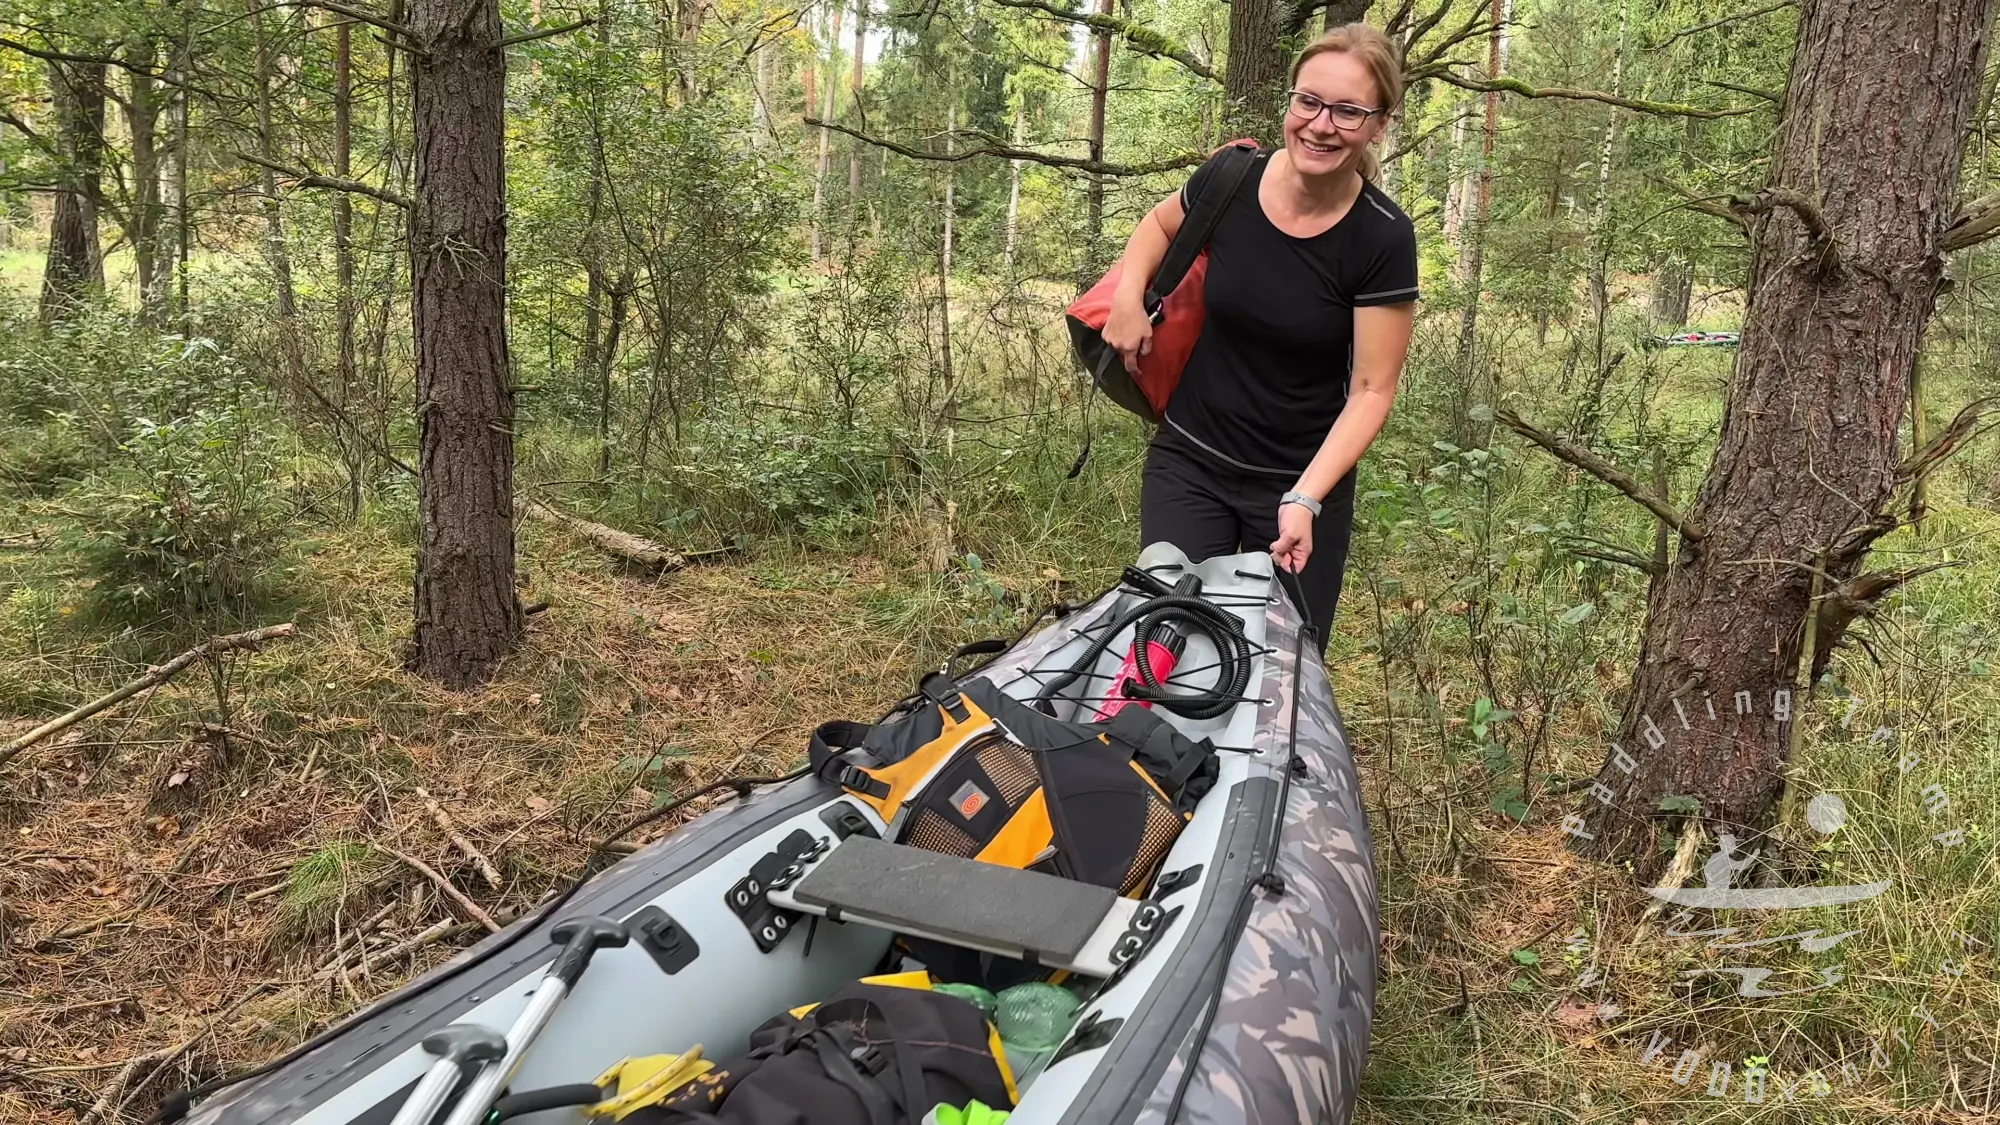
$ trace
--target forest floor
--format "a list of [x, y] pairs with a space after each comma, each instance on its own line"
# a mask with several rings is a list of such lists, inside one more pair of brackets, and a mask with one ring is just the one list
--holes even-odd
[[[206, 477], [276, 504], [266, 596], [213, 631], [294, 622], [297, 635], [184, 673], [0, 767], [0, 1122], [132, 1125], [166, 1093], [270, 1057], [543, 899], [622, 821], [720, 778], [791, 769], [812, 726], [831, 717], [872, 717], [959, 642], [1011, 634], [1034, 609], [1108, 585], [1130, 546], [1141, 435], [1105, 424], [1088, 472], [1068, 478], [1076, 433], [1039, 422], [1015, 437], [991, 429], [925, 470], [851, 488], [804, 441], [779, 448], [753, 427], [717, 433], [690, 495], [607, 496], [599, 517], [698, 549], [724, 533], [701, 522], [730, 503], [762, 517], [773, 488], [824, 514], [662, 577], [627, 572], [566, 531], [522, 525], [523, 601], [549, 603], [489, 688], [447, 693], [405, 672], [413, 530], [399, 477], [351, 521], [323, 462], [292, 452]], [[1383, 953], [1374, 1044], [1360, 1097], [1362, 1123], [1988, 1122], [2000, 1104], [2000, 872], [1993, 826], [2000, 795], [2000, 509], [1989, 455], [1937, 480], [1926, 525], [1882, 542], [1878, 567], [1948, 564], [1885, 601], [1813, 696], [1790, 782], [1800, 794], [1841, 797], [1855, 817], [1822, 840], [1791, 826], [1771, 849], [1773, 879], [1894, 883], [1890, 892], [1851, 908], [1695, 930], [1642, 894], [1625, 872], [1578, 858], [1560, 830], [1616, 721], [1645, 599], [1642, 575], [1580, 559], [1564, 543], [1580, 532], [1635, 546], [1653, 533], [1646, 516], [1505, 441], [1463, 448], [1442, 437], [1452, 385], [1419, 365], [1392, 427], [1371, 453], [1330, 667], [1363, 777], [1382, 893]], [[208, 636], [174, 615], [116, 610], [103, 547], [147, 477], [96, 465], [88, 427], [0, 422], [0, 740], [113, 688]], [[1700, 473], [1727, 357], [1677, 356], [1645, 360], [1679, 473]], [[522, 487], [574, 478], [589, 449], [551, 430], [523, 448]], [[1729, 965], [1770, 967], [1767, 996], [1745, 998]], [[66, 376], [102, 347], [48, 361]], [[1815, 927], [1838, 948], [1806, 949]]]
[[[385, 537], [361, 529], [321, 538], [300, 584], [339, 593], [338, 601], [296, 606], [297, 637], [226, 663], [226, 711], [217, 711], [217, 679], [199, 669], [25, 757], [0, 805], [0, 881], [8, 956], [0, 968], [0, 1120], [25, 1123], [136, 1120], [162, 1094], [269, 1055], [477, 937], [481, 921], [395, 852], [424, 863], [500, 923], [563, 882], [612, 823], [729, 773], [777, 773], [797, 762], [808, 728], [830, 715], [873, 715], [934, 655], [908, 622], [959, 610], [914, 558], [776, 551], [728, 557], [653, 580], [619, 572], [580, 542], [535, 528], [523, 538], [533, 594], [553, 601], [491, 688], [471, 695], [436, 691], [400, 669], [394, 648], [407, 582]], [[1363, 1100], [1363, 1120], [1653, 1121], [1749, 1119], [1985, 1121], [1969, 1111], [1994, 1073], [1952, 1076], [1968, 1104], [1924, 1114], [1868, 1085], [1769, 1109], [1716, 1102], [1674, 1082], [1669, 1057], [1644, 1060], [1646, 1033], [1609, 1019], [1561, 982], [1582, 966], [1573, 934], [1622, 932], [1656, 972], [1673, 960], [1644, 952], [1646, 918], [1620, 875], [1574, 858], [1550, 815], [1531, 827], [1455, 805], [1422, 758], [1397, 769], [1378, 708], [1382, 668], [1357, 642], [1365, 614], [1351, 611], [1333, 661], [1371, 801], [1385, 882], [1385, 960], [1376, 1050]], [[1020, 597], [1043, 601], [1065, 587], [1048, 567]], [[1459, 841], [1448, 864], [1424, 851], [1446, 837]], [[489, 885], [471, 851], [492, 860], [501, 886]], [[1990, 875], [1977, 903], [1992, 904]]]

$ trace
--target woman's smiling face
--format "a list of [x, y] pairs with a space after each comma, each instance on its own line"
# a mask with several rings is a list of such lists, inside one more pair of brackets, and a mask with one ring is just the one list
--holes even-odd
[[1371, 109], [1381, 109], [1380, 94], [1365, 64], [1356, 56], [1343, 51], [1324, 51], [1307, 60], [1294, 82], [1284, 118], [1283, 133], [1286, 150], [1295, 168], [1303, 175], [1317, 177], [1360, 167], [1361, 151], [1386, 128], [1386, 114], [1374, 114], [1351, 131], [1335, 125], [1331, 109], [1322, 109], [1308, 120], [1301, 115], [1301, 94], [1325, 107], [1346, 104]]

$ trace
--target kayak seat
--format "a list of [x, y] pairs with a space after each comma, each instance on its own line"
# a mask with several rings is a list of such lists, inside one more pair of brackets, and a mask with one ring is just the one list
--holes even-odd
[[853, 921], [1092, 975], [1106, 975], [1115, 968], [1108, 954], [1130, 923], [1136, 904], [1105, 887], [855, 835], [835, 846], [793, 886], [771, 892], [774, 904], [839, 921]]

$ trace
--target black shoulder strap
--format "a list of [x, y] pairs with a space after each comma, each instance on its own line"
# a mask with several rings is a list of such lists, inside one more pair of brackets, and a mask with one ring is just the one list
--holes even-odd
[[1195, 200], [1168, 249], [1145, 294], [1145, 307], [1152, 313], [1163, 298], [1177, 288], [1196, 258], [1206, 246], [1220, 218], [1239, 190], [1249, 170], [1264, 154], [1250, 144], [1230, 144], [1212, 159], [1216, 164], [1214, 189], [1203, 193], [1203, 197]]

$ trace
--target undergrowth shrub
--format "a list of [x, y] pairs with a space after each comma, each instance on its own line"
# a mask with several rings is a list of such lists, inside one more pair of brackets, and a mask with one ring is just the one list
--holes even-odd
[[258, 596], [258, 583], [276, 556], [281, 506], [267, 489], [276, 461], [267, 433], [252, 410], [240, 403], [198, 410], [169, 422], [140, 421], [121, 447], [125, 470], [114, 475], [86, 557], [99, 582], [98, 593], [115, 607], [136, 612], [192, 613], [238, 607]]
[[865, 533], [875, 513], [878, 495], [887, 482], [896, 441], [891, 433], [865, 425], [804, 428], [797, 419], [749, 418], [710, 422], [682, 449], [672, 470], [674, 495], [712, 526], [739, 533], [795, 532], [822, 544], [845, 543]]
[[287, 514], [273, 486], [280, 463], [276, 407], [240, 363], [210, 341], [160, 334], [116, 313], [98, 311], [49, 330], [29, 326], [0, 345], [0, 364], [10, 376], [1, 406], [14, 419], [39, 411], [38, 424], [0, 454], [0, 486], [21, 495], [48, 496], [74, 485], [67, 507], [81, 516], [81, 560], [97, 604], [117, 617], [140, 619], [242, 610], [256, 600], [282, 540], [279, 523]]

